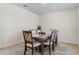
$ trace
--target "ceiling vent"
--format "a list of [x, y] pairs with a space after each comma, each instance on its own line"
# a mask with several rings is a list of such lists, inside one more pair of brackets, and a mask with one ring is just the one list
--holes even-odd
[[27, 5], [23, 4], [23, 7], [25, 8], [29, 7]]

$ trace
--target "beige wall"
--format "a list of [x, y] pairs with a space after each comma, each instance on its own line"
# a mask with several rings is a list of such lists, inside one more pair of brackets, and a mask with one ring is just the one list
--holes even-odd
[[78, 8], [78, 22], [77, 20], [78, 24], [78, 39], [77, 42], [79, 47], [79, 6]]
[[42, 29], [47, 32], [48, 30], [49, 29], [54, 28], [58, 30], [59, 32], [59, 41], [67, 42], [68, 43], [77, 44], [77, 9], [71, 9], [67, 10], [61, 11], [49, 13], [48, 14], [40, 15], [40, 21], [41, 19], [40, 24], [42, 25]]
[[15, 44], [19, 44], [17, 43], [23, 42], [24, 38], [23, 40], [23, 36], [22, 33], [23, 35], [22, 31], [24, 30], [27, 30], [32, 28], [36, 28], [39, 23], [39, 16], [37, 14], [33, 13], [21, 8], [11, 4], [0, 4], [0, 48], [3, 47], [9, 46]]
[[5, 15], [4, 9], [1, 4], [0, 6], [0, 47], [2, 47], [4, 39], [3, 41], [3, 39], [4, 27], [4, 18], [5, 20], [4, 13]]

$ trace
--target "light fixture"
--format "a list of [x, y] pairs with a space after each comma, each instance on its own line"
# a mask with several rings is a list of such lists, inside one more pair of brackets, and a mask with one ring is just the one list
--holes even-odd
[[45, 4], [47, 3], [43, 3], [43, 6], [47, 5]]

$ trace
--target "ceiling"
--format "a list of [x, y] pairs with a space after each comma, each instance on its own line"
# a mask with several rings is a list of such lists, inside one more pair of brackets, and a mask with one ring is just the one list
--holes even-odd
[[17, 3], [14, 5], [16, 5], [20, 7], [28, 10], [35, 13], [40, 14], [44, 14], [57, 11], [61, 11], [64, 10], [78, 7], [79, 5], [78, 3]]

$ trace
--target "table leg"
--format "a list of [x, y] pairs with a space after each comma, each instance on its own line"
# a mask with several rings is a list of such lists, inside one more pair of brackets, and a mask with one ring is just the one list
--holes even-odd
[[43, 51], [44, 47], [43, 40], [41, 43], [41, 55], [43, 55]]
[[39, 46], [39, 52], [41, 52], [41, 46]]

